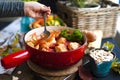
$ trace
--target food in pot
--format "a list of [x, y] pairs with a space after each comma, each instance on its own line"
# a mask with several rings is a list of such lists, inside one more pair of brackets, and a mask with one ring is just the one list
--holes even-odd
[[109, 61], [113, 59], [114, 55], [110, 52], [112, 51], [107, 51], [103, 49], [94, 49], [90, 50], [90, 56], [94, 59], [96, 63], [100, 63], [105, 61]]
[[79, 31], [81, 30], [75, 29], [72, 33], [69, 29], [66, 29], [62, 30], [60, 32], [58, 31], [54, 31], [50, 32], [50, 36], [47, 38], [46, 37], [44, 34], [36, 34], [36, 32], [32, 34], [29, 38], [29, 39], [26, 40], [27, 44], [32, 47], [36, 49], [43, 50], [41, 51], [54, 52], [63, 52], [77, 49], [78, 48], [83, 44], [83, 34]]

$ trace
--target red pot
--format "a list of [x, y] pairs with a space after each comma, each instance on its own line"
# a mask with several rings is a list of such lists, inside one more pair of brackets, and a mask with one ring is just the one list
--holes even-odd
[[[30, 60], [34, 63], [41, 67], [56, 69], [59, 69], [68, 67], [76, 63], [83, 57], [85, 49], [86, 49], [87, 45], [87, 40], [85, 36], [84, 37], [84, 41], [83, 45], [79, 48], [75, 50], [66, 52], [47, 52], [39, 50], [36, 49], [31, 47], [25, 43], [26, 50], [20, 51], [13, 54], [10, 54], [10, 55], [3, 58], [2, 58], [1, 62], [3, 66], [3, 67], [8, 68], [14, 67], [19, 65], [23, 63], [24, 62], [29, 59]], [[30, 31], [25, 35], [24, 40], [25, 42], [28, 37], [29, 39], [29, 37], [32, 33], [37, 32], [39, 34], [41, 34], [43, 32], [44, 28], [42, 26], [41, 28], [37, 28]], [[46, 28], [50, 31], [56, 30], [54, 31], [60, 31], [61, 29], [65, 29], [69, 27], [58, 27], [50, 26], [52, 27], [48, 27]], [[68, 28], [72, 30], [74, 29], [70, 28]]]

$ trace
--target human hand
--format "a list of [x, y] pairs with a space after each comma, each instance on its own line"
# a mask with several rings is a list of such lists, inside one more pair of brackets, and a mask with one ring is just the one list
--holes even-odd
[[48, 17], [51, 13], [51, 11], [50, 7], [48, 7], [44, 5], [37, 2], [30, 1], [32, 2], [25, 2], [24, 7], [24, 12], [26, 16], [29, 16], [33, 18], [38, 18], [43, 16], [43, 13], [46, 13]]

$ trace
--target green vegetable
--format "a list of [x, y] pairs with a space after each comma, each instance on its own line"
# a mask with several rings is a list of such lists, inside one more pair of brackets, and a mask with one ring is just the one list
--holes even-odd
[[65, 23], [63, 22], [64, 21], [59, 18], [54, 18], [54, 20], [60, 21], [59, 22], [61, 26], [65, 26]]
[[62, 30], [60, 34], [60, 36], [65, 37], [65, 39], [68, 35], [68, 31], [70, 30], [66, 29], [64, 30]]
[[81, 30], [76, 29], [76, 31], [75, 29], [71, 35], [72, 39], [72, 41], [77, 41], [77, 42], [82, 40], [83, 38], [83, 36], [81, 32], [79, 31]]
[[82, 33], [79, 31], [81, 30], [75, 29], [71, 34], [70, 31], [67, 29], [63, 30], [62, 30], [60, 34], [60, 36], [64, 37], [68, 40], [70, 41], [77, 42], [82, 41], [83, 37]]
[[111, 42], [108, 41], [104, 43], [102, 47], [103, 48], [108, 49], [106, 50], [112, 51], [114, 47], [114, 44]]
[[116, 72], [120, 74], [120, 61], [117, 59], [119, 58], [115, 58], [113, 62], [112, 61], [111, 69]]

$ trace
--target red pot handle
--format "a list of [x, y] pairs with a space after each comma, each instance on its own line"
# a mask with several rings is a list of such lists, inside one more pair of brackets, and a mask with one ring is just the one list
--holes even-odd
[[21, 50], [21, 51], [13, 53], [7, 56], [2, 58], [1, 61], [1, 65], [6, 69], [18, 66], [19, 65], [26, 61], [27, 61], [30, 56], [29, 52], [26, 50]]

